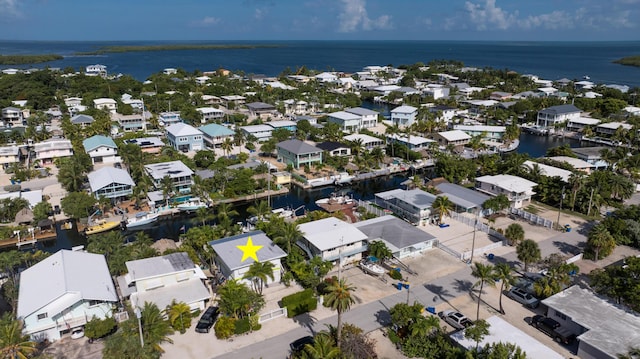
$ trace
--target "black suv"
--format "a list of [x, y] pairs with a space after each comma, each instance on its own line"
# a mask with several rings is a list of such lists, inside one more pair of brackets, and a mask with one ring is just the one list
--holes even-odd
[[560, 343], [570, 344], [576, 339], [576, 335], [561, 326], [558, 322], [551, 318], [545, 317], [541, 315], [535, 315], [531, 320], [530, 324]]
[[310, 336], [306, 336], [301, 338], [300, 338], [291, 343], [290, 342], [290, 347], [292, 354], [294, 354], [299, 353], [303, 351], [306, 344], [314, 345], [314, 338]]
[[198, 322], [196, 326], [195, 331], [199, 333], [208, 333], [213, 325], [217, 319], [219, 312], [217, 307], [208, 307], [203, 314]]

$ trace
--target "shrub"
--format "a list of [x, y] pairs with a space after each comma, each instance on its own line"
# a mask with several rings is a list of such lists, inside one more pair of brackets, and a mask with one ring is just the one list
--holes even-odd
[[390, 277], [395, 280], [400, 280], [404, 278], [400, 272], [400, 271], [395, 270], [391, 270], [389, 273]]
[[114, 318], [108, 317], [102, 320], [94, 316], [91, 320], [86, 323], [84, 331], [85, 331], [85, 336], [90, 339], [96, 339], [101, 338], [113, 332], [116, 327], [116, 322]]
[[239, 319], [235, 321], [234, 332], [234, 334], [238, 335], [241, 334], [248, 332], [251, 330], [251, 326], [250, 322], [248, 318], [242, 318], [244, 319]]
[[236, 319], [229, 317], [220, 317], [216, 322], [214, 326], [215, 335], [219, 339], [228, 339], [234, 334], [236, 326], [235, 325]]
[[290, 318], [317, 309], [317, 299], [314, 297], [309, 297], [295, 303], [291, 303], [287, 308], [287, 316]]
[[302, 291], [291, 294], [282, 298], [282, 306], [286, 307], [287, 306], [291, 304], [313, 296], [313, 290], [309, 288]]

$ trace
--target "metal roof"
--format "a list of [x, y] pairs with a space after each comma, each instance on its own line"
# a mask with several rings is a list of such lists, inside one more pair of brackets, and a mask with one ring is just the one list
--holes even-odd
[[292, 140], [288, 140], [281, 142], [277, 144], [277, 148], [281, 148], [292, 153], [297, 154], [302, 154], [311, 153], [322, 152], [322, 150], [303, 141], [298, 140], [294, 139]]
[[419, 209], [426, 209], [430, 208], [437, 196], [422, 190], [418, 189], [407, 190], [399, 189], [395, 189], [393, 190], [376, 193], [375, 196], [381, 198], [385, 200], [396, 198], [399, 200], [409, 204]]
[[389, 215], [375, 218], [355, 223], [353, 226], [367, 235], [369, 240], [381, 239], [391, 244], [399, 250], [406, 248], [435, 239], [435, 237], [396, 217]]
[[458, 206], [468, 209], [475, 208], [481, 208], [485, 201], [492, 197], [482, 193], [456, 184], [448, 183], [441, 183], [435, 186], [441, 193], [449, 198], [449, 200]]
[[169, 176], [170, 178], [174, 178], [190, 176], [195, 173], [189, 168], [181, 161], [171, 161], [169, 162], [165, 162], [150, 164], [144, 166], [147, 172], [153, 179], [158, 180], [162, 179], [165, 176]]
[[195, 270], [195, 265], [189, 257], [187, 253], [183, 252], [175, 252], [167, 255], [142, 259], [138, 260], [128, 261], [125, 264], [128, 271], [128, 281], [133, 282], [144, 279], [151, 278], [184, 271]]
[[103, 167], [99, 169], [88, 174], [88, 178], [90, 186], [92, 192], [96, 192], [101, 189], [113, 183], [135, 186], [135, 184], [129, 173], [125, 170], [112, 167]]
[[202, 132], [190, 125], [183, 123], [175, 123], [166, 128], [166, 132], [176, 137], [183, 136], [191, 136], [202, 135]]
[[334, 217], [327, 218], [307, 223], [300, 224], [299, 228], [305, 238], [313, 245], [321, 251], [324, 251], [365, 240], [369, 237], [352, 224], [340, 220]]
[[86, 152], [89, 152], [100, 147], [108, 147], [117, 149], [117, 146], [113, 140], [109, 137], [101, 135], [96, 135], [88, 138], [83, 141], [83, 146]]
[[285, 257], [286, 253], [281, 248], [274, 244], [268, 236], [263, 231], [253, 231], [255, 232], [245, 233], [221, 239], [210, 241], [209, 243], [222, 262], [232, 271], [240, 268], [247, 267], [254, 263], [253, 259], [249, 258], [242, 262], [243, 251], [236, 246], [240, 245], [246, 245], [248, 238], [251, 238], [253, 245], [258, 246], [263, 246], [255, 253], [260, 262], [269, 261]]
[[75, 124], [90, 123], [94, 122], [95, 120], [92, 116], [88, 115], [80, 114], [81, 115], [77, 115], [71, 118], [71, 122]]
[[199, 130], [204, 134], [209, 137], [233, 136], [235, 132], [227, 127], [217, 124], [208, 124], [203, 126], [199, 127]]
[[570, 113], [581, 112], [581, 110], [575, 106], [571, 104], [567, 104], [565, 105], [561, 105], [553, 106], [542, 110], [538, 113], [542, 113], [554, 115], [566, 114]]
[[351, 113], [362, 116], [372, 115], [376, 115], [380, 114], [376, 111], [360, 107], [355, 107], [357, 108], [349, 108], [344, 111], [350, 113]]

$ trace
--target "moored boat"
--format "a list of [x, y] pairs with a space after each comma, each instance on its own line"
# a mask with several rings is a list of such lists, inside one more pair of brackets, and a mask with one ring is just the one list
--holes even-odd
[[84, 231], [85, 234], [88, 235], [96, 234], [108, 231], [119, 227], [121, 223], [122, 222], [114, 221], [102, 221], [102, 222], [86, 227]]
[[208, 204], [200, 199], [196, 197], [178, 205], [177, 208], [182, 212], [190, 212], [198, 210], [200, 208], [207, 208]]
[[127, 219], [126, 223], [126, 227], [129, 229], [138, 227], [153, 223], [157, 221], [161, 213], [155, 212], [150, 213], [144, 212], [140, 212], [134, 217]]
[[384, 268], [373, 262], [364, 260], [360, 262], [360, 267], [367, 273], [371, 275], [378, 276], [382, 276], [385, 272]]
[[319, 206], [322, 204], [349, 204], [353, 202], [353, 198], [350, 195], [346, 194], [339, 194], [335, 192], [333, 193], [332, 193], [330, 197], [320, 199], [314, 202]]
[[334, 184], [339, 185], [343, 185], [350, 184], [353, 180], [355, 177], [346, 172], [342, 172], [337, 175], [338, 176], [333, 176], [335, 179]]

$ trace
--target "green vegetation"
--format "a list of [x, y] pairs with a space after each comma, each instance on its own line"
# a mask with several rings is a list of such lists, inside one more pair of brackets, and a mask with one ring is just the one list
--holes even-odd
[[314, 295], [313, 290], [309, 289], [305, 289], [305, 290], [286, 296], [282, 298], [282, 306], [287, 307], [287, 315], [289, 318], [317, 309], [317, 300]]
[[63, 59], [63, 56], [55, 54], [47, 54], [43, 55], [0, 55], [0, 65], [8, 65], [31, 64], [40, 63], [54, 61]]
[[624, 265], [613, 265], [593, 270], [589, 275], [591, 287], [598, 293], [605, 295], [613, 299], [617, 304], [625, 304], [637, 312], [640, 312], [640, 257], [626, 257]]
[[21, 359], [34, 358], [39, 352], [36, 342], [30, 340], [29, 336], [22, 333], [23, 326], [21, 321], [14, 319], [9, 313], [5, 313], [0, 319], [0, 357], [5, 358], [14, 358]]
[[91, 320], [88, 321], [84, 328], [85, 336], [91, 340], [100, 338], [104, 337], [113, 332], [116, 328], [116, 320], [112, 317], [107, 317], [103, 319], [100, 319], [94, 316]]
[[631, 66], [640, 67], [640, 55], [635, 55], [637, 56], [630, 56], [615, 60], [612, 62], [615, 63], [627, 66]]
[[283, 45], [255, 44], [229, 44], [225, 45], [219, 44], [169, 44], [167, 45], [150, 45], [128, 46], [106, 46], [94, 51], [76, 53], [76, 55], [99, 55], [109, 53], [139, 52], [162, 51], [196, 50], [217, 50], [240, 49], [271, 48], [283, 47]]

